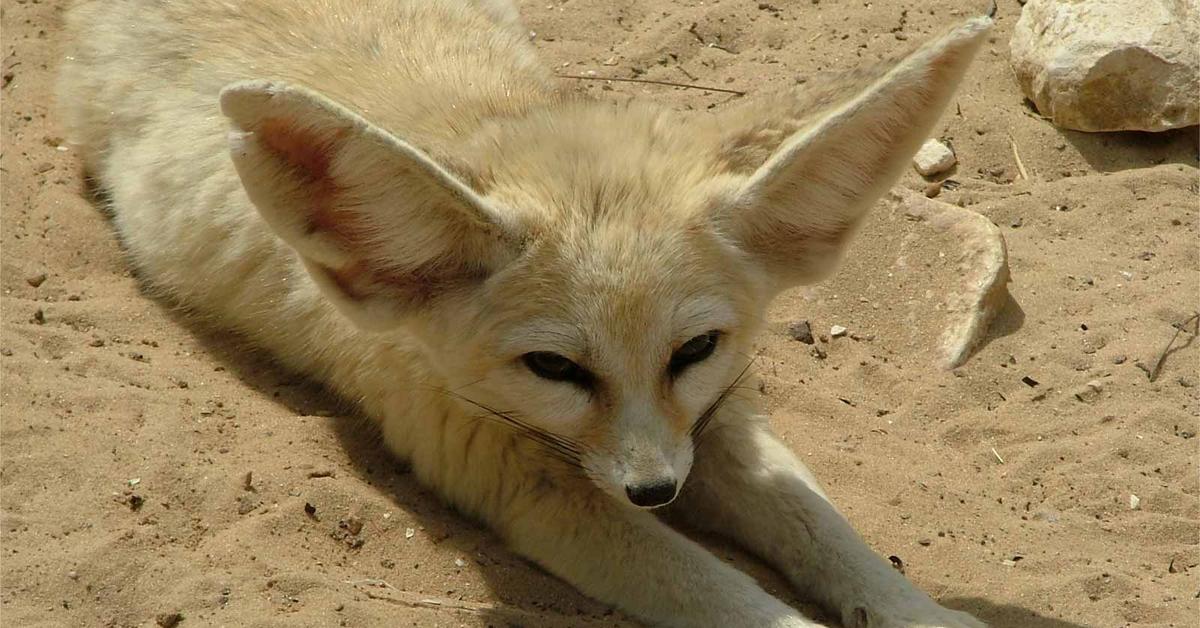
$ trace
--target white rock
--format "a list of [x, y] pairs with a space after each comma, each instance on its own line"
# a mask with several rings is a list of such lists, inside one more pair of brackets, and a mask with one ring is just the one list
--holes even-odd
[[848, 331], [846, 327], [839, 325], [832, 325], [830, 331], [830, 337], [836, 338], [844, 336]]
[[1140, 507], [1140, 498], [1134, 494], [1130, 494], [1129, 499], [1129, 508], [1134, 511]]
[[[921, 194], [896, 187], [871, 214], [847, 254], [839, 273], [819, 286], [807, 290], [809, 302], [789, 304], [791, 311], [803, 310], [842, 317], [843, 327], [878, 330], [878, 341], [890, 352], [913, 364], [948, 369], [962, 365], [985, 338], [993, 318], [1009, 304], [1007, 252], [1002, 233], [988, 218], [974, 211], [925, 197]], [[880, 309], [847, 305], [861, 295], [883, 305]], [[820, 302], [840, 303], [833, 315], [819, 309]]]
[[943, 143], [935, 139], [929, 139], [922, 146], [913, 159], [913, 165], [917, 172], [924, 176], [932, 176], [947, 171], [955, 165], [956, 157], [953, 151]]
[[1158, 131], [1200, 124], [1200, 49], [1195, 42], [1200, 41], [1198, 0], [1029, 0], [1023, 9], [1010, 42], [1012, 67], [1025, 95], [1058, 126], [1083, 131], [1108, 131], [1127, 130]]

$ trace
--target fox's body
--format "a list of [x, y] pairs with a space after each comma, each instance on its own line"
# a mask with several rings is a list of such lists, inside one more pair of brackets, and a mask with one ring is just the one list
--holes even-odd
[[978, 627], [976, 620], [938, 606], [871, 553], [829, 503], [807, 470], [770, 433], [735, 389], [766, 305], [779, 289], [824, 273], [864, 213], [924, 139], [975, 49], [988, 21], [977, 19], [914, 55], [887, 76], [802, 101], [792, 94], [752, 103], [723, 117], [687, 116], [643, 104], [612, 105], [566, 97], [556, 91], [506, 2], [305, 0], [155, 2], [124, 0], [83, 4], [70, 14], [71, 43], [60, 89], [61, 111], [93, 175], [109, 195], [118, 233], [147, 284], [221, 326], [235, 329], [291, 367], [327, 384], [378, 421], [388, 446], [452, 504], [488, 522], [518, 550], [588, 593], [656, 624], [813, 626], [745, 576], [636, 507], [670, 503], [702, 525], [716, 525], [771, 561], [798, 586], [853, 625]]

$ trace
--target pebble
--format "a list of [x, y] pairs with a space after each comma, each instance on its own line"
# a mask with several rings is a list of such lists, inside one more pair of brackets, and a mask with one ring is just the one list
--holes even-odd
[[933, 543], [931, 538], [922, 538], [918, 540], [918, 544], [922, 545], [923, 546], [929, 546]]
[[1135, 510], [1139, 509], [1140, 505], [1140, 498], [1135, 494], [1130, 494], [1129, 499], [1129, 507], [1131, 510]]
[[35, 274], [26, 277], [25, 280], [31, 287], [38, 288], [47, 280], [47, 274], [43, 272]]
[[933, 176], [947, 171], [956, 164], [956, 157], [953, 151], [943, 143], [935, 139], [929, 139], [921, 147], [913, 159], [914, 168], [923, 176]]
[[1079, 402], [1090, 403], [1098, 398], [1104, 387], [1102, 382], [1098, 380], [1092, 380], [1079, 389], [1074, 392], [1074, 396]]
[[165, 613], [157, 615], [155, 620], [157, 625], [162, 628], [173, 628], [181, 623], [183, 619], [183, 615], [177, 611], [173, 613]]
[[455, 566], [459, 568], [461, 568], [465, 567], [467, 563], [464, 559], [460, 558], [456, 558], [454, 561]]
[[839, 325], [833, 325], [830, 330], [830, 336], [834, 338], [838, 338], [846, 335], [848, 331], [846, 327]]
[[815, 341], [809, 321], [805, 320], [791, 322], [788, 326], [787, 331], [792, 339], [806, 344], [813, 345]]

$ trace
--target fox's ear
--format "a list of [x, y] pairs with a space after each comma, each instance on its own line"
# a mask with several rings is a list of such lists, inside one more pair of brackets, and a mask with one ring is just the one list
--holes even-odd
[[[727, 158], [732, 163], [766, 146], [770, 156], [752, 161], [757, 165], [730, 201], [722, 203], [715, 217], [719, 230], [728, 235], [768, 273], [776, 289], [817, 280], [829, 273], [870, 207], [897, 180], [941, 114], [992, 23], [989, 17], [978, 17], [919, 49], [858, 91], [842, 94], [823, 93], [817, 97], [833, 107], [810, 119], [803, 102], [773, 101], [750, 105], [748, 113], [774, 119], [751, 121], [751, 127], [734, 128], [738, 123], [726, 123], [726, 152], [738, 154]], [[748, 111], [730, 112], [745, 117]]]
[[230, 85], [220, 95], [221, 110], [234, 123], [229, 142], [232, 157], [248, 196], [277, 235], [298, 252], [310, 274], [338, 308], [363, 329], [389, 329], [434, 300], [478, 284], [512, 255], [512, 228], [495, 209], [460, 180], [417, 149], [335, 103], [306, 89], [275, 83], [253, 82]]

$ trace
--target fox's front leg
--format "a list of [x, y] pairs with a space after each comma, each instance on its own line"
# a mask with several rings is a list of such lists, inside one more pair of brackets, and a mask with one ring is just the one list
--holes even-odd
[[767, 427], [762, 417], [726, 416], [702, 435], [694, 467], [673, 509], [692, 523], [730, 536], [773, 564], [801, 591], [839, 615], [846, 626], [853, 628], [907, 627], [976, 628], [985, 625], [967, 614], [942, 608], [872, 551], [828, 499], [808, 469]]
[[512, 547], [588, 595], [615, 606], [656, 626], [707, 628], [723, 626], [810, 628], [821, 627], [760, 588], [753, 580], [644, 511], [618, 504], [606, 495], [585, 489], [580, 493], [548, 491], [523, 504], [513, 503], [510, 519], [497, 523]]

